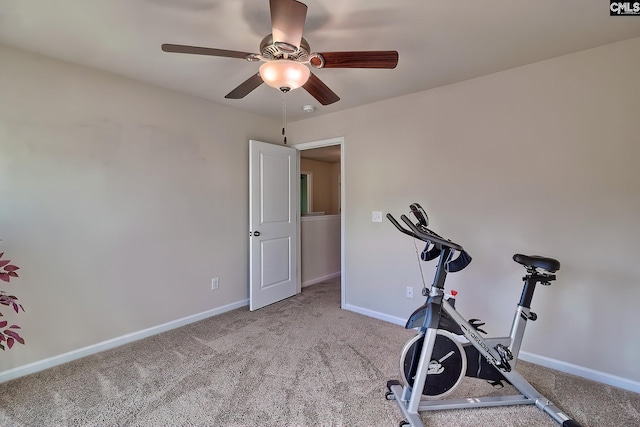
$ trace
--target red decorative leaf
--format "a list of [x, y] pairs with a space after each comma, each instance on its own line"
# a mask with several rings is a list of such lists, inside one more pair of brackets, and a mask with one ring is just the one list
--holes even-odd
[[7, 341], [11, 338], [13, 338], [17, 341], [22, 344], [24, 344], [24, 340], [21, 338], [19, 334], [13, 331], [9, 330], [5, 330], [4, 332], [7, 337], [11, 337], [6, 339], [8, 340]]
[[[11, 349], [15, 344], [17, 342], [24, 345], [25, 343], [24, 339], [15, 331], [21, 329], [19, 325], [14, 324], [7, 326], [9, 321], [0, 321], [0, 349], [2, 350]], [[12, 277], [19, 277], [17, 272], [20, 268], [16, 265], [10, 264], [11, 260], [2, 259], [4, 252], [0, 253], [0, 281], [9, 282]], [[18, 314], [20, 310], [24, 311], [23, 306], [17, 302], [18, 298], [13, 295], [9, 295], [4, 291], [0, 289], [0, 305], [4, 305], [10, 307]], [[0, 311], [0, 316], [4, 316], [3, 315]]]

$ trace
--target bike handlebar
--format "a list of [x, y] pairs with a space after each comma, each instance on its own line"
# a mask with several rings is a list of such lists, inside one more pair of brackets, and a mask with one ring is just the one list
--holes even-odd
[[421, 238], [417, 236], [417, 235], [408, 230], [407, 230], [399, 224], [395, 218], [389, 213], [387, 213], [386, 216], [389, 221], [401, 232], [414, 238], [419, 239]]
[[409, 231], [401, 225], [389, 212], [386, 216], [389, 220], [400, 232], [428, 243], [432, 243], [437, 246], [446, 247], [462, 252], [464, 251], [462, 246], [439, 236], [431, 230], [426, 227], [417, 227], [406, 215], [402, 214], [400, 218], [410, 229]]

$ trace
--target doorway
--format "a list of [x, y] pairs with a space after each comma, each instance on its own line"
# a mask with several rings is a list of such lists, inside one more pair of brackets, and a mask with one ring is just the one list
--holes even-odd
[[[314, 162], [323, 162], [330, 166], [315, 165], [329, 171], [330, 179], [335, 185], [330, 184], [330, 189], [318, 189], [320, 175], [316, 173], [313, 179], [315, 189], [313, 193], [318, 203], [313, 203], [312, 211], [300, 216], [300, 235], [302, 235], [302, 226], [308, 226], [311, 221], [317, 226], [337, 227], [331, 221], [339, 222], [339, 244], [336, 242], [340, 252], [338, 261], [341, 287], [341, 307], [345, 308], [346, 302], [345, 246], [345, 189], [344, 170], [345, 166], [344, 153], [344, 137], [337, 137], [328, 139], [292, 145], [299, 153], [299, 173], [304, 172], [309, 173], [308, 169], [313, 167]], [[299, 245], [299, 264], [304, 274], [304, 267], [302, 267], [302, 259], [304, 254], [302, 245]], [[304, 159], [311, 159], [307, 166], [302, 166]], [[323, 220], [327, 225], [322, 225]], [[330, 262], [332, 260], [322, 260]]]

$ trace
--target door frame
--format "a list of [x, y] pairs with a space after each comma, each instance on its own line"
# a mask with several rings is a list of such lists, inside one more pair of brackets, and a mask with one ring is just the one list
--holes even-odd
[[[346, 231], [345, 214], [346, 210], [345, 161], [345, 142], [344, 137], [334, 137], [326, 139], [313, 141], [303, 143], [293, 144], [290, 146], [298, 150], [298, 177], [300, 173], [300, 151], [328, 146], [340, 145], [340, 203], [341, 237], [341, 308], [345, 309], [346, 303], [346, 246], [345, 241]], [[298, 238], [298, 272], [301, 268], [301, 251], [300, 238]], [[298, 211], [298, 236], [300, 236], [301, 224], [300, 218], [301, 216]], [[299, 281], [299, 287], [298, 292], [301, 292], [301, 284]]]

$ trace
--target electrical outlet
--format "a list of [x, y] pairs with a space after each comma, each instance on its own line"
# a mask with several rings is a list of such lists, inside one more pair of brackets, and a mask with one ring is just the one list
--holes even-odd
[[217, 278], [212, 278], [211, 283], [211, 290], [217, 290], [219, 287], [219, 278], [215, 277]]
[[413, 299], [413, 287], [407, 287], [406, 290], [406, 297], [410, 299]]

